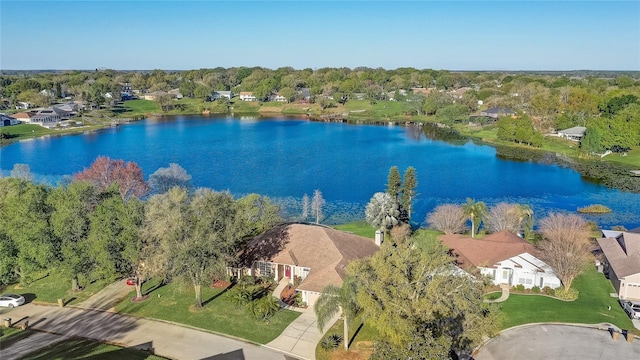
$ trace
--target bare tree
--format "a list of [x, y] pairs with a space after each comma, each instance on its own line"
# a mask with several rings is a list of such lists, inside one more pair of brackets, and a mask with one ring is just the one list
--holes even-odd
[[490, 208], [486, 224], [490, 232], [498, 232], [506, 230], [516, 233], [519, 232], [522, 219], [517, 204], [511, 204], [502, 202]]
[[10, 177], [21, 179], [28, 181], [32, 181], [33, 179], [33, 174], [31, 173], [30, 166], [27, 164], [15, 164], [13, 168], [10, 173]]
[[309, 215], [310, 205], [310, 201], [309, 196], [305, 193], [302, 199], [302, 219], [306, 221], [308, 219]]
[[157, 194], [166, 192], [173, 187], [176, 186], [182, 187], [188, 190], [191, 190], [193, 186], [191, 180], [192, 176], [187, 173], [187, 171], [178, 164], [174, 163], [170, 163], [169, 167], [165, 168], [160, 168], [149, 177], [149, 185], [153, 192]]
[[322, 194], [322, 193], [319, 189], [315, 189], [313, 197], [311, 201], [311, 209], [316, 219], [316, 223], [320, 223], [320, 222], [323, 218], [322, 207], [327, 202], [323, 199]]
[[579, 216], [574, 214], [551, 214], [540, 221], [540, 231], [546, 239], [540, 245], [543, 252], [543, 260], [554, 269], [554, 271], [561, 281], [566, 291], [571, 287], [572, 282], [582, 271], [589, 258], [589, 242], [590, 230], [585, 220]]
[[464, 232], [466, 228], [466, 217], [461, 207], [461, 206], [450, 204], [444, 204], [436, 207], [427, 217], [427, 222], [431, 227], [443, 232], [448, 235], [451, 234]]

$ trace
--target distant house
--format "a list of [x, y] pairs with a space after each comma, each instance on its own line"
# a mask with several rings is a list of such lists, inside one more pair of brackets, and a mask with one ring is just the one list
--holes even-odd
[[491, 108], [481, 112], [481, 116], [489, 117], [494, 119], [498, 119], [499, 117], [516, 115], [514, 114], [516, 113], [512, 110], [507, 108], [498, 107], [494, 107], [496, 108]]
[[425, 88], [416, 87], [409, 89], [415, 94], [429, 95], [431, 92], [435, 90], [435, 88]]
[[270, 98], [270, 101], [281, 102], [286, 102], [288, 101], [287, 98], [278, 93], [274, 94], [272, 94]]
[[306, 102], [310, 101], [311, 97], [311, 95], [310, 88], [297, 88], [296, 91], [296, 93], [298, 97], [299, 98], [305, 102]]
[[34, 115], [36, 113], [32, 112], [20, 112], [12, 115], [12, 117], [16, 118], [18, 120], [23, 123], [31, 123], [31, 119]]
[[38, 111], [31, 117], [30, 122], [36, 124], [49, 128], [52, 127], [56, 127], [60, 121], [67, 120], [71, 118], [71, 113], [67, 112], [56, 107], [49, 107]]
[[5, 114], [0, 114], [0, 127], [10, 126], [12, 125], [16, 125], [20, 123], [20, 121], [14, 117], [8, 116]]
[[612, 231], [602, 230], [603, 238], [597, 239], [599, 245], [604, 256], [603, 261], [603, 270], [610, 280], [614, 287], [619, 298], [634, 301], [640, 301], [640, 233], [617, 231]]
[[251, 102], [258, 101], [258, 99], [254, 96], [252, 92], [240, 92], [239, 97], [241, 101], [247, 101]]
[[154, 101], [161, 96], [169, 94], [167, 92], [163, 91], [155, 91], [143, 95], [143, 98], [146, 100]]
[[538, 258], [539, 254], [537, 250], [533, 245], [509, 231], [502, 231], [477, 239], [462, 235], [444, 235], [440, 237], [443, 244], [449, 248], [457, 263], [461, 268], [472, 272], [476, 269], [483, 275], [488, 276], [496, 285], [505, 284], [512, 286], [521, 285], [528, 289], [537, 286], [541, 288], [545, 287], [556, 288], [561, 286], [561, 282], [551, 267]]
[[183, 97], [183, 93], [182, 95], [179, 89], [180, 88], [175, 88], [177, 89], [173, 89], [168, 92], [172, 97], [173, 98], [178, 99], [182, 99]]
[[32, 108], [33, 106], [31, 103], [27, 102], [18, 102], [15, 108], [19, 110], [22, 109], [26, 110], [27, 109]]
[[567, 139], [575, 141], [580, 141], [585, 135], [586, 131], [586, 127], [578, 126], [570, 128], [564, 130], [560, 130], [557, 132], [557, 136]]
[[214, 101], [221, 98], [226, 98], [229, 100], [231, 100], [233, 96], [233, 93], [230, 91], [214, 91], [211, 96], [211, 100]]
[[312, 306], [327, 285], [341, 286], [346, 275], [345, 268], [353, 260], [372, 256], [379, 248], [371, 239], [319, 225], [309, 224], [282, 224], [271, 229], [249, 241], [239, 258], [240, 260], [236, 270], [253, 276], [267, 276], [279, 282], [297, 283], [296, 292], [302, 293], [302, 299], [307, 305]]
[[366, 99], [366, 94], [364, 93], [352, 93], [351, 96], [353, 99], [358, 100], [362, 100]]

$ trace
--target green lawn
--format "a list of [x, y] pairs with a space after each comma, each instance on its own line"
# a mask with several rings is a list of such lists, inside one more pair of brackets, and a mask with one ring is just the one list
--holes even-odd
[[143, 115], [151, 113], [160, 113], [161, 111], [160, 106], [154, 101], [139, 99], [141, 100], [131, 100], [123, 102], [122, 104], [116, 107], [115, 112], [120, 112], [121, 115], [127, 117], [125, 116]]
[[[511, 294], [508, 300], [500, 304], [504, 315], [502, 329], [524, 324], [542, 322], [562, 322], [587, 324], [610, 323], [624, 329], [634, 329], [633, 325], [619, 305], [617, 299], [608, 295], [615, 291], [609, 280], [591, 267], [574, 281], [572, 286], [580, 292], [577, 300], [567, 302], [543, 296], [533, 295], [523, 295]], [[633, 331], [637, 334], [640, 333], [637, 329]], [[607, 310], [610, 305], [612, 310]]]
[[[207, 287], [202, 287], [204, 305], [202, 310], [194, 311], [190, 310], [194, 301], [193, 288], [182, 288], [173, 282], [151, 292], [147, 301], [134, 303], [130, 301], [134, 293], [116, 305], [116, 311], [137, 316], [166, 320], [233, 336], [245, 339], [256, 343], [265, 344], [277, 337], [291, 322], [300, 315], [297, 311], [279, 310], [272, 319], [267, 323], [255, 320], [244, 307], [240, 307], [231, 302], [222, 289], [214, 289]], [[148, 282], [144, 287], [143, 291], [147, 291], [158, 283]]]
[[98, 281], [91, 283], [80, 278], [80, 286], [84, 287], [82, 291], [76, 292], [71, 292], [71, 281], [64, 279], [54, 273], [48, 275], [45, 273], [42, 278], [32, 283], [27, 286], [23, 286], [16, 284], [9, 285], [4, 287], [3, 292], [10, 292], [23, 295], [27, 301], [31, 301], [35, 303], [42, 303], [57, 304], [57, 300], [61, 298], [64, 299], [66, 304], [76, 304], [85, 300], [106, 286], [106, 282]]
[[375, 236], [376, 229], [370, 226], [366, 221], [362, 220], [363, 221], [358, 221], [345, 224], [337, 225], [335, 227], [336, 229], [345, 231], [349, 232], [365, 237], [372, 238], [372, 240]]
[[22, 359], [48, 359], [46, 360], [55, 359], [109, 359], [128, 360], [157, 359], [165, 359], [140, 350], [125, 348], [92, 340], [79, 338], [73, 339], [66, 339], [48, 346], [25, 355]]
[[[378, 333], [376, 329], [363, 323], [354, 322], [359, 324], [358, 325], [354, 325], [349, 328], [350, 351], [358, 351], [358, 342], [372, 342], [377, 337]], [[333, 334], [337, 334], [342, 337], [344, 332], [343, 327], [343, 320], [339, 319], [334, 325], [325, 332], [325, 336]], [[331, 352], [326, 351], [318, 344], [316, 347], [316, 360], [326, 360], [331, 359]], [[342, 351], [345, 345], [341, 343], [336, 351]], [[356, 356], [349, 358], [357, 358]]]

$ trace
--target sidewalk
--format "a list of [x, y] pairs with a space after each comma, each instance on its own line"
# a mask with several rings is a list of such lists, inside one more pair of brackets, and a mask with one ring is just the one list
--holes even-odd
[[267, 344], [266, 346], [304, 359], [315, 360], [315, 350], [317, 345], [322, 338], [325, 330], [326, 331], [340, 318], [339, 313], [327, 323], [322, 332], [317, 328], [317, 322], [313, 307], [309, 307], [304, 310], [300, 316], [296, 319], [275, 339]]
[[130, 286], [126, 284], [126, 279], [123, 279], [107, 286], [86, 300], [74, 306], [80, 308], [105, 311], [113, 311], [113, 307], [128, 295], [130, 292], [135, 290], [135, 286]]
[[[134, 347], [144, 349], [151, 349], [155, 354], [172, 359], [194, 360], [220, 356], [250, 360], [285, 360], [285, 355], [274, 350], [218, 335], [170, 323], [146, 319], [141, 319], [109, 312], [27, 304], [4, 313], [3, 317], [11, 317], [15, 322], [27, 316], [30, 326], [34, 329], [67, 336], [76, 336], [114, 343], [127, 347]], [[5, 359], [5, 351], [12, 351], [13, 347], [20, 346], [21, 341], [1, 351], [0, 358]], [[38, 348], [32, 346], [32, 351]]]

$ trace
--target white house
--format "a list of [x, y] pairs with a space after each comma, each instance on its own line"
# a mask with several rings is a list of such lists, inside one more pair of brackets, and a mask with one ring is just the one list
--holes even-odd
[[240, 255], [240, 260], [236, 269], [241, 274], [246, 274], [254, 276], [268, 276], [280, 282], [284, 281], [296, 285], [296, 292], [302, 293], [302, 301], [310, 306], [314, 304], [324, 288], [328, 285], [341, 286], [346, 275], [345, 270], [346, 265], [356, 259], [372, 256], [379, 248], [371, 239], [319, 225], [295, 223], [279, 225], [269, 230], [250, 241]]
[[462, 235], [444, 235], [440, 238], [444, 245], [448, 247], [456, 258], [457, 264], [462, 268], [468, 270], [476, 269], [483, 275], [489, 276], [495, 285], [506, 284], [513, 286], [522, 285], [528, 289], [536, 286], [540, 288], [547, 287], [556, 288], [561, 286], [561, 281], [555, 274], [552, 268], [537, 257], [539, 255], [537, 249], [531, 244], [509, 231], [503, 231], [488, 235], [481, 239], [476, 239]]
[[230, 91], [214, 91], [211, 96], [211, 100], [214, 101], [221, 98], [227, 98], [229, 101], [233, 97], [233, 93]]
[[239, 97], [241, 101], [249, 101], [253, 102], [258, 100], [253, 94], [252, 92], [240, 92]]
[[631, 232], [613, 231], [602, 230], [603, 237], [597, 240], [604, 256], [603, 260], [604, 272], [608, 277], [613, 285], [619, 298], [634, 301], [640, 301], [640, 234]]
[[567, 129], [557, 131], [557, 136], [567, 139], [575, 141], [580, 141], [585, 135], [586, 131], [586, 127], [578, 126], [570, 128]]

